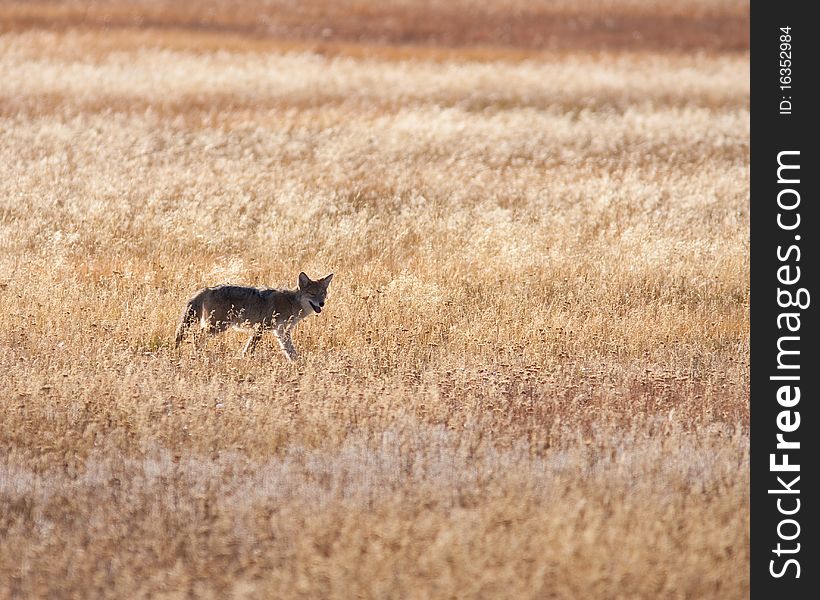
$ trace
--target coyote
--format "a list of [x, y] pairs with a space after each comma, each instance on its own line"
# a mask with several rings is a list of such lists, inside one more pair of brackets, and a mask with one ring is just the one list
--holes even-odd
[[265, 330], [272, 330], [288, 360], [293, 361], [298, 357], [291, 338], [291, 332], [299, 321], [314, 313], [320, 313], [325, 303], [328, 287], [333, 277], [333, 273], [315, 282], [303, 272], [299, 274], [297, 289], [291, 290], [225, 285], [206, 288], [196, 293], [188, 302], [182, 314], [176, 331], [175, 346], [179, 346], [186, 333], [187, 329], [198, 322], [201, 330], [207, 334], [215, 334], [224, 331], [230, 327], [251, 329], [251, 334], [243, 349], [243, 354], [253, 351]]

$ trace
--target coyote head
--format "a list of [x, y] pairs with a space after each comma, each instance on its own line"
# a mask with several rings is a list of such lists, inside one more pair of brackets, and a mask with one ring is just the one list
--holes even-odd
[[325, 277], [316, 281], [311, 280], [304, 272], [299, 274], [298, 285], [301, 303], [305, 314], [320, 313], [325, 303], [328, 287], [333, 277], [332, 273]]

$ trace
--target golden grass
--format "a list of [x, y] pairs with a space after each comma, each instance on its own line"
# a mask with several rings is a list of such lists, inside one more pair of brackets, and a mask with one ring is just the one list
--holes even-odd
[[[194, 48], [122, 41], [111, 33], [27, 31], [0, 35], [0, 398], [0, 595], [34, 597], [491, 598], [741, 598], [749, 589], [748, 402], [748, 54], [543, 54], [524, 60], [323, 55], [256, 48], [251, 52]], [[268, 337], [250, 359], [239, 356], [243, 336], [229, 332], [200, 352], [172, 349], [173, 328], [186, 297], [200, 286], [222, 282], [292, 286], [300, 269], [313, 276], [335, 273], [327, 310], [295, 331], [302, 363], [288, 366]]]

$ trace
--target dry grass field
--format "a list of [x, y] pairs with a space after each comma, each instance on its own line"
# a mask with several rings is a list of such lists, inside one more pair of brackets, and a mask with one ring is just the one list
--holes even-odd
[[[559, 2], [394, 0], [385, 3], [253, 1], [234, 7], [225, 0], [191, 3], [132, 1], [0, 2], [0, 598], [716, 598], [744, 598], [749, 594], [749, 213], [748, 2], [690, 0], [669, 6], [635, 0]], [[225, 282], [293, 287], [300, 269], [315, 277], [335, 272], [326, 309], [295, 330], [301, 362], [288, 365], [269, 335], [250, 358], [239, 354], [245, 336], [235, 331], [211, 340], [200, 353], [190, 344], [173, 349], [173, 330], [185, 300], [201, 286]]]

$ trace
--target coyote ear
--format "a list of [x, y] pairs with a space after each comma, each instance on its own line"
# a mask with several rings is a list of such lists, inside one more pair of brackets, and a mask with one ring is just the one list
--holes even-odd
[[333, 273], [332, 273], [327, 276], [321, 280], [325, 288], [326, 289], [327, 289], [333, 277]]
[[305, 288], [311, 281], [309, 277], [303, 272], [300, 272], [300, 273], [298, 277], [298, 284], [300, 288]]

